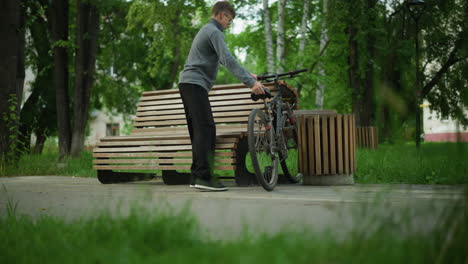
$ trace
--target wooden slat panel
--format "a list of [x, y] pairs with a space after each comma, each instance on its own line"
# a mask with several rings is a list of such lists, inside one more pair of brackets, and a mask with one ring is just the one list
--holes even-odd
[[[264, 104], [248, 104], [250, 105], [230, 106], [224, 107], [222, 106], [212, 107], [212, 111], [214, 114], [218, 112], [222, 112], [222, 113], [226, 112], [237, 111], [246, 110], [250, 111], [253, 109], [259, 108], [263, 108]], [[183, 108], [175, 110], [165, 110], [151, 111], [147, 111], [137, 112], [136, 116], [138, 117], [151, 116], [162, 116], [178, 114], [184, 114], [185, 116], [185, 112]]]
[[[150, 145], [154, 146], [165, 145], [184, 145], [191, 144], [191, 140], [171, 140], [165, 139], [167, 140], [162, 140], [140, 141], [120, 141], [104, 142], [100, 142], [95, 145], [101, 147], [112, 146], [146, 146]], [[217, 144], [224, 143], [237, 143], [239, 139], [235, 138], [216, 138], [216, 142]]]
[[[144, 122], [135, 122], [134, 125], [136, 127], [147, 127], [156, 126], [160, 127], [165, 126], [180, 125], [184, 125], [186, 124], [186, 120], [184, 118], [183, 120], [165, 121]], [[248, 116], [243, 117], [220, 118], [214, 118], [214, 120], [216, 124], [223, 123], [247, 123], [248, 121]]]
[[[230, 101], [235, 100], [233, 101], [242, 100], [250, 100], [251, 102], [251, 97], [250, 93], [246, 93], [242, 94], [231, 95], [217, 96], [210, 96], [208, 97], [211, 104], [212, 106], [215, 102]], [[156, 100], [144, 101], [137, 104], [138, 107], [150, 106], [167, 105], [178, 104], [182, 104], [182, 100], [180, 97], [176, 99]]]
[[318, 143], [315, 140], [314, 120], [312, 116], [307, 118], [308, 128], [308, 133], [309, 143], [310, 141], [309, 147], [307, 153], [309, 161], [308, 163], [309, 165], [308, 169], [309, 173], [309, 175], [315, 175], [316, 173], [316, 168], [315, 161], [316, 163], [315, 147]]
[[322, 125], [322, 144], [323, 142], [322, 148], [323, 168], [323, 173], [324, 175], [329, 174], [329, 157], [328, 132], [328, 119], [325, 115], [324, 117], [321, 117]]
[[[211, 89], [210, 93], [214, 91], [229, 89], [230, 90], [234, 89], [245, 88], [249, 89], [245, 84], [239, 83], [241, 84], [230, 84], [220, 85], [216, 85]], [[150, 91], [146, 91], [141, 94], [144, 96], [148, 96], [159, 95], [168, 94], [179, 93], [179, 91], [177, 87], [176, 89], [164, 90]], [[263, 85], [267, 87], [271, 87], [275, 84], [273, 83], [264, 83]]]
[[350, 115], [350, 139], [351, 143], [350, 145], [351, 149], [350, 153], [350, 157], [351, 173], [354, 173], [355, 171], [355, 147], [356, 149], [355, 142], [355, 124], [354, 115]]
[[[185, 114], [181, 114], [179, 115], [159, 116], [150, 116], [138, 117], [134, 118], [135, 122], [155, 121], [159, 121], [174, 120], [181, 119], [185, 120], [186, 118]], [[243, 116], [248, 117], [251, 111], [237, 111], [233, 112], [217, 112], [213, 113], [213, 117], [245, 117]]]
[[343, 149], [343, 140], [344, 142], [343, 136], [342, 117], [342, 115], [338, 115], [337, 118], [337, 144], [338, 154], [337, 152], [338, 160], [338, 174], [343, 174]]
[[297, 120], [298, 141], [298, 147], [297, 145], [298, 155], [298, 172], [303, 173], [304, 173], [303, 162], [304, 162], [303, 155], [304, 150], [303, 135], [302, 129], [303, 129], [302, 117], [298, 117]]
[[[181, 151], [185, 150], [187, 151], [192, 149], [192, 145], [184, 145], [182, 146], [154, 146], [136, 147], [114, 148], [95, 148], [94, 147], [93, 152], [132, 152], [153, 151]], [[215, 149], [232, 149], [234, 148], [236, 144], [217, 144]]]
[[[132, 135], [138, 135], [140, 134], [150, 132], [155, 134], [153, 135], [173, 135], [177, 133], [179, 134], [182, 133], [188, 133], [188, 128], [186, 127], [165, 127], [163, 128], [143, 128], [135, 129], [132, 131]], [[235, 132], [240, 132], [247, 131], [247, 124], [233, 124], [231, 125], [222, 125], [216, 126], [217, 134], [219, 130], [220, 133]]]
[[349, 134], [348, 136], [349, 130], [349, 120], [348, 122], [349, 117], [348, 115], [344, 115], [344, 120], [343, 124], [344, 128], [344, 140], [345, 138], [344, 145], [344, 170], [346, 174], [349, 174]]
[[[157, 165], [95, 165], [94, 164], [93, 169], [98, 170], [190, 170], [191, 165], [167, 165], [163, 166]], [[236, 169], [234, 165], [227, 165], [223, 166], [214, 166], [215, 171], [216, 170], [232, 170]]]
[[[186, 133], [185, 134], [173, 135], [137, 135], [131, 136], [133, 135], [125, 136], [113, 136], [109, 137], [101, 138], [101, 142], [105, 142], [126, 141], [137, 141], [160, 140], [183, 139], [188, 139], [190, 134]], [[220, 138], [239, 138], [241, 137], [240, 133], [232, 132], [218, 132], [217, 130], [216, 136]]]
[[[209, 92], [209, 97], [213, 97], [220, 96], [238, 94], [249, 94], [250, 96], [251, 90], [250, 88], [239, 88], [237, 89], [213, 90]], [[176, 99], [180, 98], [180, 93], [171, 93], [169, 94], [152, 95], [148, 95], [142, 94], [144, 95], [140, 98], [140, 102], [159, 100]]]
[[315, 152], [314, 139], [313, 134], [314, 136], [314, 119], [311, 117], [305, 117], [306, 122], [307, 126], [307, 135], [308, 142], [306, 156], [307, 162], [306, 160], [307, 166], [307, 170], [309, 175], [315, 175], [315, 160], [313, 157], [313, 153]]
[[[148, 158], [171, 157], [192, 157], [192, 153], [191, 151], [189, 152], [162, 152], [154, 153], [156, 152], [128, 153], [93, 153], [93, 157], [98, 158]], [[237, 153], [233, 152], [219, 151], [215, 151], [215, 158], [220, 157], [235, 157]]]
[[[258, 104], [263, 105], [263, 101], [261, 100], [255, 102], [250, 99], [246, 99], [244, 100], [234, 100], [226, 101], [212, 102], [211, 104], [212, 108], [214, 106], [230, 106], [247, 105]], [[166, 105], [154, 106], [142, 106], [137, 108], [137, 111], [151, 111], [160, 110], [179, 109], [183, 109], [183, 105], [181, 103], [179, 104]]]
[[336, 116], [330, 116], [330, 123], [329, 121], [330, 128], [329, 132], [330, 136], [330, 173], [332, 174], [336, 174], [336, 155], [335, 136], [335, 130]]
[[[93, 164], [152, 164], [156, 165], [161, 164], [192, 164], [192, 159], [95, 159], [94, 161], [93, 159]], [[236, 159], [217, 159], [216, 158], [215, 163], [220, 164], [227, 163], [231, 164], [236, 162]]]
[[321, 175], [322, 173], [322, 169], [321, 148], [320, 129], [320, 123], [319, 116], [314, 116], [314, 126], [315, 146], [315, 157], [316, 161], [315, 166], [316, 170], [316, 175]]

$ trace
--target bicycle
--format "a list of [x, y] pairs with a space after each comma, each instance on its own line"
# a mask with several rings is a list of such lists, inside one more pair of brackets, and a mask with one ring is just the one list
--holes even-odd
[[[252, 100], [257, 101], [261, 99], [264, 101], [264, 108], [252, 110], [249, 116], [248, 125], [248, 145], [251, 159], [257, 180], [263, 187], [266, 191], [272, 191], [276, 186], [278, 179], [278, 163], [280, 164], [284, 174], [289, 181], [293, 183], [299, 183], [303, 174], [292, 175], [289, 170], [287, 164], [288, 153], [290, 149], [297, 148], [297, 136], [296, 121], [293, 111], [297, 104], [297, 99], [295, 94], [279, 81], [285, 79], [291, 79], [297, 77], [299, 73], [306, 72], [308, 69], [302, 69], [279, 74], [258, 76], [259, 81], [269, 82], [273, 81], [276, 95], [272, 95], [270, 90], [265, 88], [265, 94], [259, 95], [252, 93], [251, 96]], [[289, 98], [292, 103], [282, 100], [285, 98]]]

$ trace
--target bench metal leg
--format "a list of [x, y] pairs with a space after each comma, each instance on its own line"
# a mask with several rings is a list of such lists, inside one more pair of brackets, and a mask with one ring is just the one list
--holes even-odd
[[97, 172], [97, 176], [99, 181], [104, 184], [121, 183], [136, 181], [146, 180], [150, 179], [154, 177], [154, 175], [150, 173], [134, 173], [120, 172], [116, 172], [109, 170], [98, 170]]
[[243, 137], [239, 142], [237, 146], [236, 155], [236, 161], [235, 180], [237, 185], [242, 186], [258, 185], [258, 182], [256, 178], [254, 173], [249, 172], [246, 167], [246, 158], [249, 154], [247, 137]]

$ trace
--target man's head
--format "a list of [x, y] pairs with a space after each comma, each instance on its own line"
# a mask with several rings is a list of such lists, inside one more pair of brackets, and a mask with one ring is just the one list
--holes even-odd
[[212, 11], [212, 18], [216, 19], [223, 27], [224, 29], [228, 27], [232, 22], [236, 15], [235, 11], [233, 7], [229, 2], [225, 1], [219, 1], [213, 6]]

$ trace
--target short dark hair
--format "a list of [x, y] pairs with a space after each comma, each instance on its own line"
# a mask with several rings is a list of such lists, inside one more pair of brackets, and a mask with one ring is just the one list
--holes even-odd
[[213, 6], [211, 14], [214, 16], [216, 16], [220, 13], [222, 12], [226, 12], [230, 13], [233, 17], [233, 19], [236, 15], [234, 8], [230, 2], [226, 1], [219, 1]]

